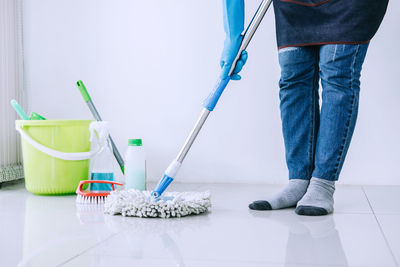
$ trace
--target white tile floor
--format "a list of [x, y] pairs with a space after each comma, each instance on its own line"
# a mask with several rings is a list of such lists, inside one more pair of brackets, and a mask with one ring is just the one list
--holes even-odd
[[400, 261], [400, 187], [384, 187], [338, 186], [335, 197], [335, 214], [322, 217], [311, 217], [297, 216], [292, 209], [279, 211], [257, 212], [248, 210], [247, 205], [251, 200], [260, 199], [279, 190], [281, 186], [225, 184], [173, 184], [171, 189], [180, 191], [195, 190], [211, 190], [213, 207], [211, 213], [178, 219], [143, 219], [104, 215], [100, 209], [86, 209], [76, 208], [74, 196], [45, 197], [32, 195], [25, 190], [22, 183], [5, 186], [0, 191], [0, 266], [115, 266], [270, 266], [384, 266], [397, 266]]

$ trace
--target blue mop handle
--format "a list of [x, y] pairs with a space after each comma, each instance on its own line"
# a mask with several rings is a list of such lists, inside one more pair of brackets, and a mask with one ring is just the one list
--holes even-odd
[[213, 111], [219, 99], [230, 80], [237, 63], [241, 56], [242, 51], [246, 50], [246, 49], [254, 34], [262, 20], [272, 1], [273, 0], [263, 0], [246, 30], [240, 46], [227, 77], [224, 79], [219, 79], [214, 88], [202, 104], [204, 108], [201, 113], [200, 116], [191, 132], [187, 138], [178, 155], [175, 161], [170, 164], [156, 187], [151, 193], [152, 198], [158, 200], [169, 185], [174, 180], [179, 168], [197, 136], [211, 111]]
[[[200, 130], [203, 123], [204, 123], [205, 119], [200, 123], [200, 127], [196, 125], [191, 135], [195, 136], [193, 138], [189, 137], [185, 143], [177, 158], [178, 160], [172, 163], [167, 169], [163, 176], [160, 180], [155, 189], [151, 192], [151, 196], [156, 199], [160, 197], [169, 185], [174, 179], [177, 172], [180, 166], [181, 162], [180, 158], [185, 156], [193, 141], [195, 137]], [[213, 111], [221, 95], [231, 79], [229, 75], [227, 78], [223, 79], [219, 78], [214, 88], [203, 102], [203, 106], [206, 110], [205, 111], [207, 114]]]
[[174, 179], [174, 177], [170, 177], [170, 176], [164, 173], [162, 177], [158, 183], [155, 189], [151, 192], [151, 196], [155, 199], [158, 199], [163, 193], [169, 185]]
[[210, 111], [213, 111], [218, 101], [224, 90], [228, 84], [232, 77], [228, 76], [224, 79], [219, 79], [216, 84], [214, 88], [210, 93], [203, 103], [203, 107]]

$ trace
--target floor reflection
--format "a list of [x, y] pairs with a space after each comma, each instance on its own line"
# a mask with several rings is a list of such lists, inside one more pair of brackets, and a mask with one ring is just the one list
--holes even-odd
[[25, 200], [26, 196], [22, 194], [16, 194], [13, 192], [14, 188], [20, 188], [24, 185], [21, 185], [10, 182], [9, 186], [4, 184], [0, 191], [0, 253], [1, 257], [0, 262], [0, 266], [16, 266], [23, 255], [24, 222], [25, 212]]
[[[89, 210], [85, 209], [79, 211], [75, 205], [75, 196], [41, 196], [29, 194], [26, 198], [25, 203], [24, 229], [23, 232], [23, 256], [19, 261], [18, 266], [41, 266], [45, 263], [49, 266], [58, 264], [69, 259], [88, 247], [101, 241], [115, 233], [108, 231], [104, 231], [104, 217], [101, 207], [93, 207]], [[71, 216], [76, 212], [77, 217]]]
[[163, 219], [155, 218], [143, 218], [115, 216], [104, 214], [102, 206], [87, 206], [77, 205], [76, 210], [76, 216], [80, 224], [89, 225], [101, 224], [106, 226], [110, 232], [118, 232], [118, 235], [112, 240], [104, 242], [99, 246], [88, 252], [90, 260], [88, 259], [87, 266], [111, 266], [114, 256], [123, 255], [124, 258], [127, 254], [133, 265], [149, 258], [149, 247], [154, 245], [160, 248], [163, 252], [158, 260], [163, 260], [167, 259], [175, 266], [182, 267], [186, 266], [181, 253], [180, 248], [175, 240], [184, 231], [190, 229], [199, 229], [209, 226], [209, 218], [207, 214], [182, 218]]
[[130, 250], [132, 258], [137, 259], [145, 259], [144, 250], [144, 245], [148, 242], [146, 241], [154, 242], [154, 236], [157, 236], [158, 241], [161, 243], [164, 251], [163, 255], [169, 255], [169, 259], [174, 262], [174, 265], [178, 267], [184, 267], [186, 266], [180, 251], [179, 247], [171, 235], [178, 234], [182, 229], [183, 221], [179, 219], [165, 219], [143, 218], [137, 218], [127, 217], [123, 218], [106, 215], [106, 224], [113, 229], [125, 229], [120, 235], [126, 242], [126, 248]]
[[286, 249], [285, 266], [292, 266], [296, 263], [330, 264], [342, 266], [349, 266], [340, 237], [339, 231], [336, 228], [333, 215], [315, 217], [305, 216], [299, 216], [295, 214], [293, 210], [269, 211], [252, 211], [248, 211], [254, 216], [264, 218], [275, 222], [285, 226], [288, 230], [288, 237]]

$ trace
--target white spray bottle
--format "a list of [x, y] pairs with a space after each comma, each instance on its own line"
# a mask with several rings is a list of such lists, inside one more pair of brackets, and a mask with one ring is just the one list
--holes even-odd
[[[91, 180], [100, 180], [115, 181], [114, 172], [112, 163], [114, 159], [113, 158], [112, 150], [111, 145], [109, 141], [109, 123], [105, 121], [99, 122], [93, 122], [90, 124], [91, 140], [91, 149], [95, 150], [99, 148], [99, 152], [92, 157], [91, 161], [90, 176]], [[111, 191], [112, 189], [111, 184], [91, 184], [90, 191]]]
[[146, 190], [146, 170], [145, 157], [145, 153], [144, 149], [142, 145], [142, 139], [129, 139], [128, 144], [128, 148], [125, 157], [125, 164], [124, 168], [125, 172], [125, 189], [129, 189]]

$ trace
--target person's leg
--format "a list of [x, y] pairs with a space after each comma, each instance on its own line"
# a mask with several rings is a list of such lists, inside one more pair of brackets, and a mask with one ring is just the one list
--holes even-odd
[[358, 108], [360, 85], [360, 75], [363, 63], [367, 52], [368, 44], [356, 45], [323, 45], [320, 49], [320, 59], [319, 64], [321, 81], [323, 89], [322, 98], [321, 118], [315, 153], [315, 167], [312, 174], [312, 178], [306, 194], [297, 204], [296, 213], [302, 215], [324, 215], [333, 212], [333, 204], [334, 182], [338, 179], [352, 136], [356, 122]]
[[266, 200], [259, 200], [254, 202], [249, 205], [250, 209], [262, 210], [281, 209], [295, 206], [305, 193], [313, 170], [314, 154], [316, 138], [319, 125], [319, 98], [318, 94], [319, 74], [318, 60], [319, 56], [319, 47], [315, 46], [311, 47], [292, 47], [279, 50], [279, 61], [281, 68], [281, 78], [279, 83], [280, 89], [280, 104], [283, 134], [285, 144], [286, 160], [289, 171], [289, 183], [282, 191]]

